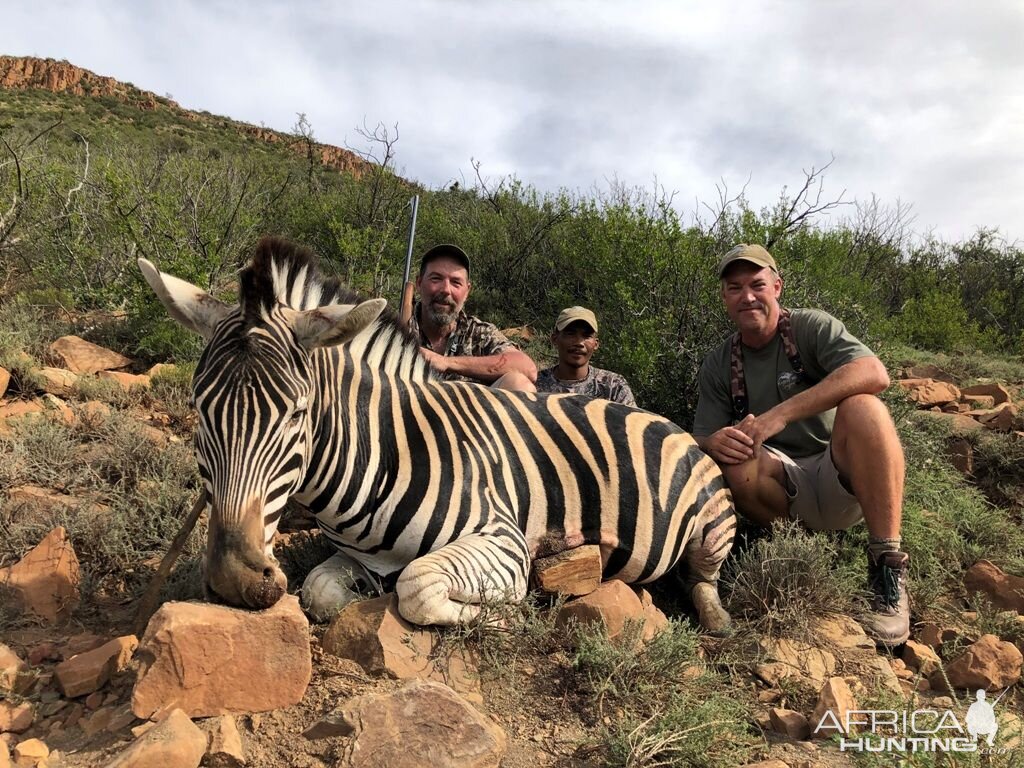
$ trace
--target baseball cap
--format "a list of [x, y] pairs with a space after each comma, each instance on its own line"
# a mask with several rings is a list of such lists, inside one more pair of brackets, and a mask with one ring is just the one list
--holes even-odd
[[420, 265], [420, 275], [424, 272], [425, 267], [429, 262], [439, 258], [449, 258], [459, 263], [469, 272], [470, 270], [470, 261], [469, 257], [464, 250], [453, 244], [439, 244], [431, 248], [422, 255]]
[[595, 333], [598, 331], [598, 324], [595, 314], [590, 310], [581, 306], [574, 306], [562, 310], [558, 316], [555, 323], [555, 331], [563, 331], [569, 324], [575, 321], [582, 321], [586, 323], [593, 329]]
[[747, 261], [763, 268], [767, 266], [778, 274], [778, 268], [774, 258], [762, 245], [741, 243], [735, 246], [724, 255], [719, 262], [717, 270], [719, 277], [722, 277], [727, 268], [736, 261]]

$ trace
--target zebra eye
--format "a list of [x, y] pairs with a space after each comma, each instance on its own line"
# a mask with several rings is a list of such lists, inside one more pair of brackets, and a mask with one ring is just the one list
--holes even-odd
[[297, 426], [306, 412], [308, 403], [307, 398], [303, 396], [298, 398], [294, 404], [292, 413], [288, 416], [288, 426], [293, 427]]

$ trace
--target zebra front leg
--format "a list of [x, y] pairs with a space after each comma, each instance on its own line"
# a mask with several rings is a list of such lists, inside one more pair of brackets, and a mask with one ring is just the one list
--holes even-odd
[[693, 604], [697, 611], [700, 625], [709, 632], [716, 635], [729, 634], [731, 618], [722, 605], [718, 591], [718, 579], [721, 566], [731, 549], [736, 529], [736, 516], [732, 503], [718, 509], [719, 514], [707, 523], [700, 519], [694, 531], [694, 538], [686, 545], [687, 578], [685, 583]]
[[311, 570], [303, 582], [301, 593], [301, 604], [311, 618], [317, 622], [325, 622], [331, 619], [347, 604], [363, 596], [367, 586], [375, 583], [376, 579], [360, 564], [344, 553], [338, 552]]
[[482, 603], [488, 601], [519, 602], [526, 596], [530, 561], [524, 536], [516, 529], [493, 533], [482, 532], [465, 536], [413, 561], [404, 569], [397, 582], [398, 611], [406, 620], [419, 625], [452, 625], [468, 623], [479, 615]]

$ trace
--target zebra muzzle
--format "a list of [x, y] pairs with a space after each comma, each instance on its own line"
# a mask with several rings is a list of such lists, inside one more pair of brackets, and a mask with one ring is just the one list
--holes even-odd
[[274, 605], [284, 594], [286, 590], [286, 583], [285, 578], [279, 569], [268, 567], [264, 569], [261, 579], [249, 585], [248, 589], [245, 595], [245, 601], [248, 606], [258, 609], [265, 609]]
[[287, 579], [275, 561], [262, 551], [242, 541], [240, 537], [219, 537], [218, 545], [209, 546], [205, 566], [205, 584], [208, 591], [228, 605], [258, 609], [265, 609], [274, 605], [286, 592]]
[[226, 566], [208, 574], [206, 585], [209, 593], [225, 603], [230, 605], [260, 610], [273, 606], [286, 593], [287, 581], [282, 571], [268, 558], [265, 563], [253, 563], [227, 562]]

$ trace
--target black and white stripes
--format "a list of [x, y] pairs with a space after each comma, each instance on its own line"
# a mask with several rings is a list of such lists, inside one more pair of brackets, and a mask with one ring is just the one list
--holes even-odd
[[571, 395], [524, 394], [434, 379], [413, 341], [390, 316], [377, 317], [383, 304], [365, 302], [318, 274], [310, 254], [280, 240], [264, 240], [241, 278], [240, 308], [218, 306], [204, 293], [166, 276], [156, 289], [172, 314], [210, 339], [195, 374], [194, 394], [200, 417], [196, 454], [215, 507], [214, 523], [241, 534], [219, 537], [209, 551], [208, 571], [217, 572], [216, 559], [231, 555], [223, 548], [252, 546], [245, 532], [258, 527], [262, 546], [267, 547], [286, 499], [292, 495], [310, 508], [339, 553], [309, 575], [303, 590], [305, 602], [315, 614], [327, 613], [351, 597], [347, 582], [366, 574], [397, 587], [401, 614], [418, 623], [456, 623], [472, 617], [482, 599], [525, 596], [530, 559], [539, 553], [593, 543], [601, 545], [607, 577], [642, 583], [658, 578], [687, 556], [693, 581], [713, 583], [736, 530], [732, 501], [716, 466], [679, 427], [656, 415], [610, 402]]

